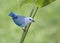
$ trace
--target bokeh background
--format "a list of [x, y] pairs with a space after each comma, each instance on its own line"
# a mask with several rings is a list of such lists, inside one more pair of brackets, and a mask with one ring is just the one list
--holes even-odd
[[[44, 6], [46, 7], [39, 8], [34, 19], [35, 19], [35, 22], [33, 23], [32, 24], [25, 39], [24, 42], [25, 43], [60, 43], [60, 0], [58, 0], [54, 1], [55, 2], [48, 4], [50, 5]], [[32, 6], [27, 3], [28, 4], [24, 4], [21, 8], [19, 7], [19, 3], [22, 3], [21, 2], [21, 0], [20, 1], [20, 2], [19, 1], [17, 0], [0, 0], [0, 43], [19, 43], [20, 41], [20, 40], [22, 33], [22, 29], [15, 24], [14, 23], [12, 19], [11, 18], [10, 16], [9, 18], [9, 13], [12, 11], [19, 15], [28, 16], [29, 16], [32, 9]], [[28, 2], [30, 2], [29, 0]]]

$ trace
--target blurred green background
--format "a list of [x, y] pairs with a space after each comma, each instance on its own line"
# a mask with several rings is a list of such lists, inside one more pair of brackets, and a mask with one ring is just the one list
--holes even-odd
[[[34, 19], [35, 19], [35, 22], [33, 23], [32, 24], [25, 39], [24, 42], [25, 43], [60, 43], [60, 0], [56, 0], [56, 1], [42, 8], [39, 8]], [[22, 33], [22, 29], [16, 25], [14, 23], [11, 18], [11, 17], [8, 16], [11, 11], [16, 12], [14, 13], [18, 14], [26, 16], [29, 16], [32, 9], [32, 6], [27, 3], [28, 4], [24, 4], [20, 9], [19, 6], [19, 2], [20, 4], [22, 0], [20, 0], [20, 2], [17, 0], [0, 0], [0, 43], [19, 43], [20, 41], [20, 40]], [[30, 4], [30, 1], [29, 2]]]

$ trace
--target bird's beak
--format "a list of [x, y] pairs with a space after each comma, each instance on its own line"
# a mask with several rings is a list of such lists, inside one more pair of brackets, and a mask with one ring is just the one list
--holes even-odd
[[35, 20], [32, 20], [32, 22], [35, 22]]

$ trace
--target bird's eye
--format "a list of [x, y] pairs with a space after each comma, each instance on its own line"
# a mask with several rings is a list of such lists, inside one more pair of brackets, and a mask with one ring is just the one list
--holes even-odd
[[29, 20], [31, 20], [30, 18]]

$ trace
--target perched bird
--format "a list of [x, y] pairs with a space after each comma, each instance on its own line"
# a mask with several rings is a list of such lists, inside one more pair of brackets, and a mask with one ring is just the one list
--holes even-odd
[[33, 22], [34, 22], [34, 19], [30, 17], [20, 16], [22, 15], [17, 15], [13, 12], [12, 12], [9, 14], [10, 18], [11, 16], [15, 24], [21, 27], [24, 27]]

